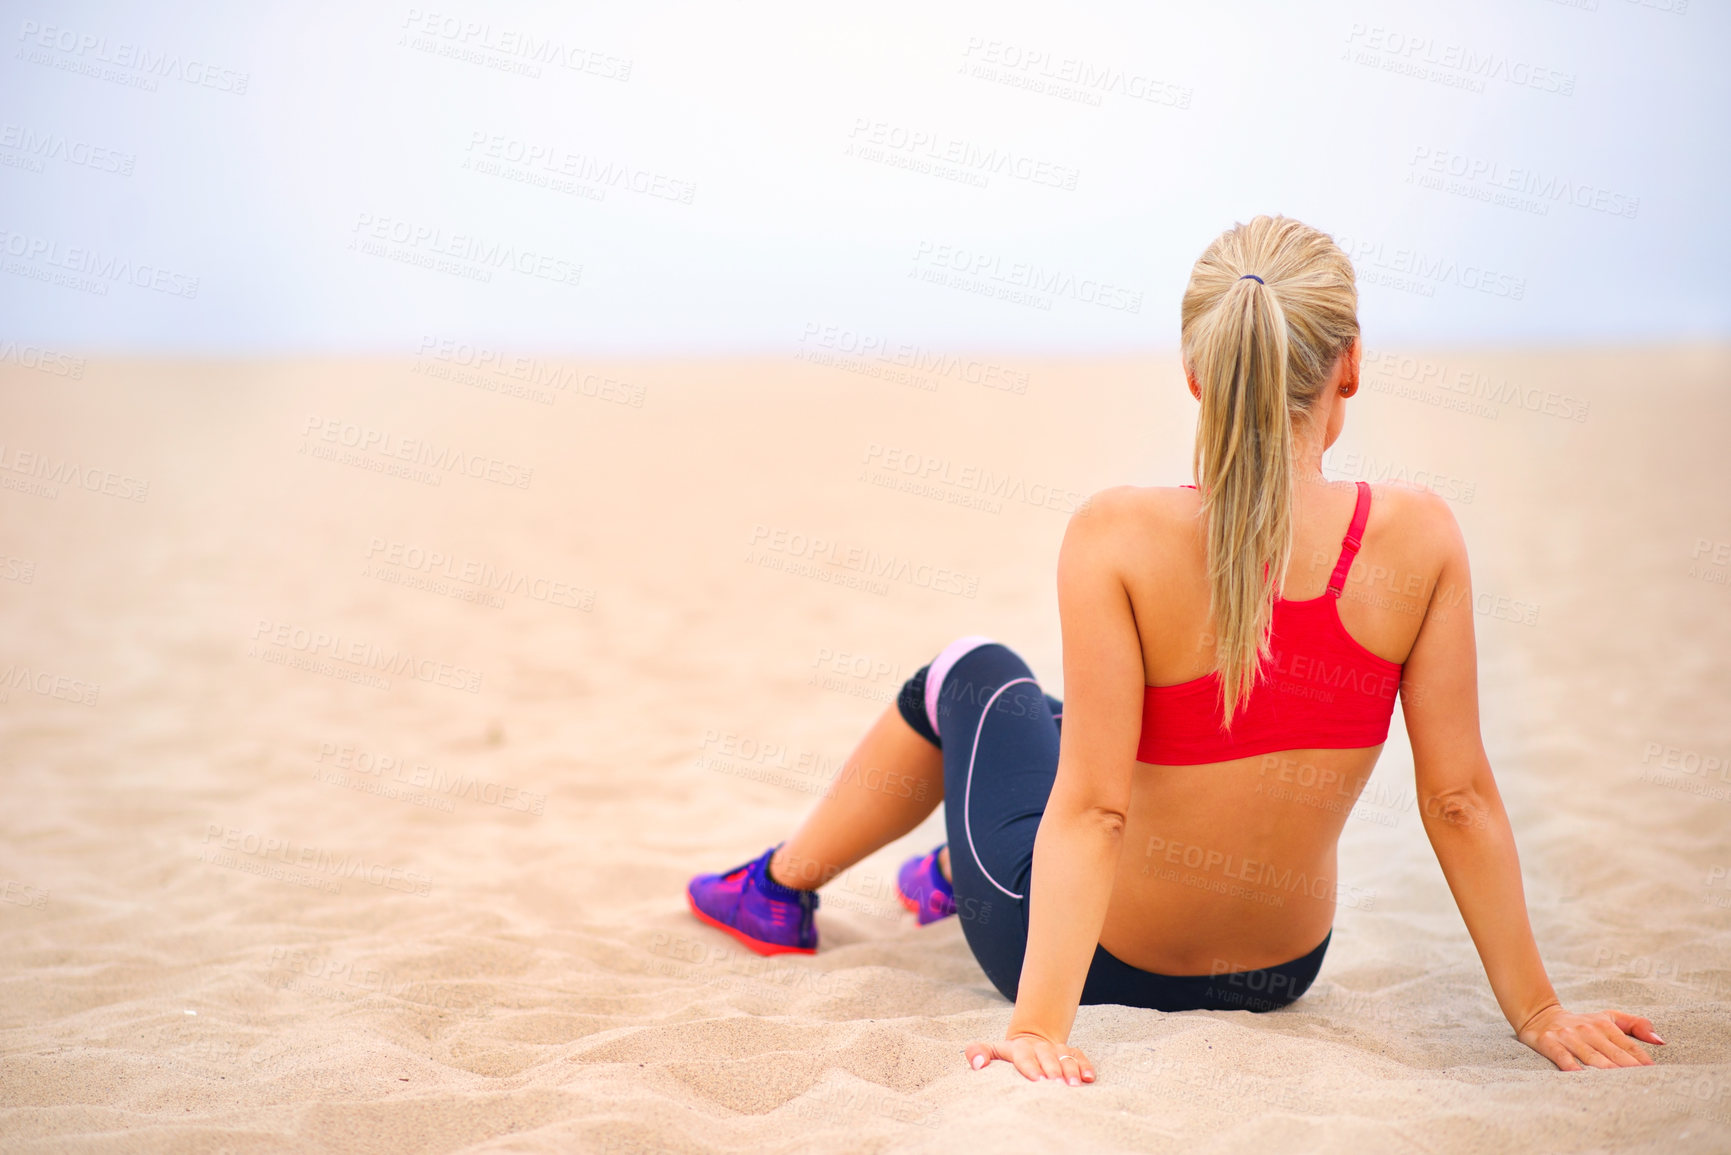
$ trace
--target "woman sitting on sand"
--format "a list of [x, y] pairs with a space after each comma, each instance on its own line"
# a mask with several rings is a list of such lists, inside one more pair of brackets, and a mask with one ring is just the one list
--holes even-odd
[[[1325, 481], [1320, 464], [1359, 385], [1360, 346], [1353, 267], [1329, 237], [1292, 219], [1261, 216], [1220, 236], [1195, 265], [1182, 302], [1182, 354], [1190, 393], [1200, 401], [1193, 488], [1110, 488], [1087, 501], [1069, 522], [1056, 568], [1067, 703], [1047, 696], [1015, 652], [984, 637], [961, 637], [912, 677], [860, 743], [832, 789], [792, 837], [745, 866], [690, 882], [692, 911], [764, 954], [816, 950], [815, 888], [918, 825], [942, 798], [949, 843], [902, 867], [897, 888], [923, 924], [956, 912], [973, 955], [1014, 1008], [1005, 1041], [968, 1047], [973, 1067], [1004, 1059], [1030, 1079], [1094, 1080], [1094, 1064], [1067, 1040], [1079, 1003], [1114, 1003], [1165, 1010], [1272, 1010], [1300, 998], [1317, 974], [1331, 935], [1341, 829], [1385, 742], [1398, 689], [1410, 741], [1424, 826], [1505, 1016], [1520, 1040], [1563, 1070], [1652, 1064], [1635, 1039], [1661, 1045], [1648, 1020], [1615, 1011], [1578, 1015], [1560, 1006], [1530, 932], [1514, 840], [1479, 734], [1472, 612], [1467, 553], [1449, 507], [1424, 491]], [[1356, 570], [1399, 594], [1342, 596]], [[872, 790], [888, 776], [913, 791]]]

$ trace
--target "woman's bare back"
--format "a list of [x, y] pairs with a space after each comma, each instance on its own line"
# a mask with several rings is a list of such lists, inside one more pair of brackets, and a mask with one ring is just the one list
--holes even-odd
[[[1378, 746], [1351, 750], [1290, 750], [1201, 765], [1161, 766], [1139, 763], [1134, 773], [1121, 855], [1100, 942], [1110, 953], [1138, 968], [1167, 974], [1202, 974], [1266, 968], [1305, 955], [1329, 932], [1337, 902], [1367, 905], [1372, 891], [1337, 884], [1336, 849], [1342, 829], [1382, 749]], [[1126, 548], [1126, 585], [1140, 642], [1146, 685], [1174, 685], [1207, 675], [1213, 658], [1199, 495], [1188, 487], [1116, 490], [1132, 513], [1123, 523], [1137, 528]], [[1428, 507], [1434, 495], [1376, 485], [1363, 541], [1338, 604], [1341, 622], [1354, 640], [1390, 662], [1404, 663], [1417, 637], [1444, 559]], [[1299, 484], [1294, 500], [1294, 544], [1283, 595], [1294, 602], [1323, 595], [1352, 515], [1356, 488], [1349, 483]]]

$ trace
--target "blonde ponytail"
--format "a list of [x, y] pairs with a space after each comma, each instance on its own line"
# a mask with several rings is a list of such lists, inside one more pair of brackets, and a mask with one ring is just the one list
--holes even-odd
[[1294, 424], [1308, 419], [1331, 367], [1358, 335], [1352, 264], [1328, 236], [1289, 218], [1260, 216], [1219, 236], [1194, 267], [1181, 307], [1184, 364], [1199, 388], [1201, 404], [1193, 462], [1206, 525], [1206, 556], [1223, 718], [1227, 727], [1256, 686], [1269, 646], [1273, 604], [1292, 553]]

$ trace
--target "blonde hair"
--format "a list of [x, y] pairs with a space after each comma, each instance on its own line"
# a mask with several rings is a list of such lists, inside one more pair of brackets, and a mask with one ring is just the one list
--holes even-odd
[[1201, 391], [1193, 467], [1206, 523], [1206, 556], [1223, 717], [1227, 728], [1255, 686], [1269, 650], [1273, 600], [1291, 557], [1293, 526], [1293, 425], [1308, 420], [1334, 364], [1359, 335], [1352, 263], [1328, 235], [1290, 218], [1259, 216], [1224, 233], [1209, 246], [1194, 267], [1181, 304], [1182, 360]]

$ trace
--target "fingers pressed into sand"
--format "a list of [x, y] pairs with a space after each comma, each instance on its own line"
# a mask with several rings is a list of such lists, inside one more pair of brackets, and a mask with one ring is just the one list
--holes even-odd
[[1012, 1046], [1005, 1048], [1006, 1053], [1005, 1057], [1010, 1058], [1017, 1070], [1031, 1081], [1039, 1081], [1047, 1077], [1035, 1047], [1031, 1045]]
[[1616, 1027], [1606, 1023], [1597, 1042], [1600, 1049], [1610, 1055], [1617, 1065], [1627, 1067], [1646, 1065], [1652, 1062], [1639, 1047]]
[[1082, 1051], [1068, 1045], [1060, 1047], [1045, 1040], [1024, 1037], [1002, 1043], [975, 1042], [964, 1048], [964, 1055], [971, 1069], [981, 1070], [997, 1059], [1008, 1062], [1029, 1081], [1058, 1080], [1074, 1086], [1094, 1081], [1096, 1074], [1093, 1064]]
[[1568, 1043], [1577, 1059], [1585, 1066], [1601, 1069], [1609, 1069], [1615, 1065], [1613, 1060], [1599, 1050], [1592, 1036], [1583, 1030], [1575, 1029], [1568, 1035]]
[[1582, 1069], [1581, 1065], [1576, 1061], [1567, 1046], [1555, 1039], [1542, 1044], [1542, 1052], [1547, 1059], [1551, 1060], [1558, 1069], [1564, 1071], [1578, 1071]]
[[1615, 1010], [1609, 1010], [1605, 1012], [1625, 1034], [1645, 1042], [1657, 1045], [1665, 1045], [1664, 1040], [1656, 1033], [1650, 1020]]
[[1043, 1075], [1047, 1078], [1063, 1081], [1064, 1071], [1058, 1056], [1060, 1052], [1052, 1044], [1044, 1042], [1036, 1042], [1034, 1047]]

